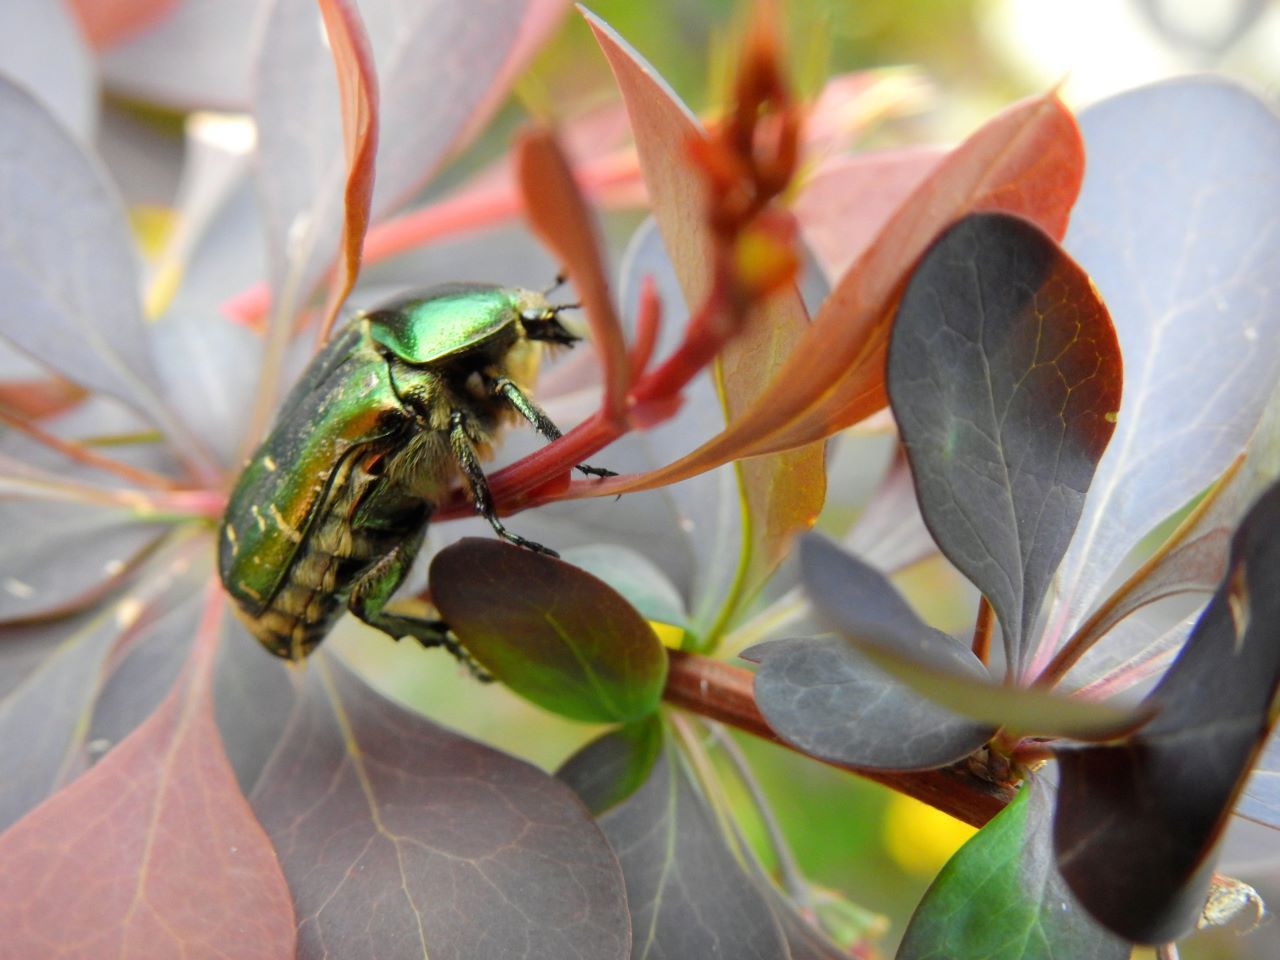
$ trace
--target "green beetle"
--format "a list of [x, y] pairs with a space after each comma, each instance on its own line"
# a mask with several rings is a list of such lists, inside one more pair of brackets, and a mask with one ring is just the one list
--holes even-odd
[[[470, 488], [478, 511], [502, 538], [540, 552], [553, 552], [506, 530], [497, 516], [480, 462], [501, 426], [518, 414], [549, 440], [561, 434], [525, 391], [536, 375], [543, 343], [570, 345], [577, 340], [560, 322], [559, 311], [539, 292], [485, 285], [452, 283], [356, 316], [313, 359], [284, 404], [273, 429], [245, 467], [229, 499], [219, 534], [219, 574], [247, 627], [271, 653], [295, 661], [304, 659], [329, 631], [345, 605], [363, 621], [397, 638], [411, 635], [427, 646], [442, 645], [461, 655], [443, 623], [388, 613], [383, 609], [401, 583], [420, 548], [433, 507], [461, 475]], [[609, 471], [579, 466], [586, 474], [609, 475]]]

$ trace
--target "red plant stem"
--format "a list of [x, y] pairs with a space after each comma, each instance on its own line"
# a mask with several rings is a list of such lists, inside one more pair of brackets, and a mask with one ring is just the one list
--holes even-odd
[[[710, 658], [679, 651], [669, 651], [669, 674], [663, 698], [669, 703], [803, 753], [777, 737], [760, 711], [753, 696], [753, 674], [748, 670]], [[817, 758], [813, 758], [872, 780], [925, 803], [973, 826], [983, 826], [1013, 799], [1013, 790], [990, 782], [959, 765], [933, 770], [910, 772], [892, 772], [866, 769]]]
[[635, 337], [630, 349], [628, 359], [632, 383], [636, 382], [644, 373], [647, 368], [659, 334], [661, 317], [661, 306], [652, 277], [646, 276], [642, 283], [637, 314]]
[[980, 598], [972, 645], [972, 651], [984, 665], [989, 664], [990, 647], [994, 624], [994, 613], [988, 599], [984, 596]]

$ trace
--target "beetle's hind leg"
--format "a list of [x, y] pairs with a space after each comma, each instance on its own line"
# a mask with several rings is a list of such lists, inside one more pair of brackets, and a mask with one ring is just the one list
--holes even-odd
[[466, 426], [466, 415], [461, 411], [454, 411], [451, 416], [449, 438], [453, 455], [471, 490], [477, 511], [486, 519], [496, 534], [503, 539], [536, 552], [558, 557], [554, 550], [520, 536], [508, 530], [497, 515], [492, 496], [473, 443]]
[[412, 637], [426, 648], [442, 647], [455, 657], [478, 681], [489, 682], [493, 679], [462, 646], [444, 621], [389, 613], [383, 609], [403, 581], [422, 542], [422, 533], [408, 541], [400, 543], [368, 569], [354, 584], [348, 600], [348, 607], [360, 620], [398, 640], [404, 637]]
[[[508, 401], [534, 428], [542, 436], [551, 442], [562, 437], [561, 431], [549, 417], [532, 399], [525, 395], [513, 381], [506, 377], [498, 377], [493, 380], [493, 391]], [[585, 475], [604, 478], [618, 475], [613, 471], [579, 463], [575, 468]]]

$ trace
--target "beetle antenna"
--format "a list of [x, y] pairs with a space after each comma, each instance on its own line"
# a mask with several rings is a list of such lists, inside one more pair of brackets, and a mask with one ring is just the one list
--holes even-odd
[[564, 285], [568, 279], [567, 273], [562, 270], [557, 273], [552, 285], [543, 291], [543, 296], [548, 296]]

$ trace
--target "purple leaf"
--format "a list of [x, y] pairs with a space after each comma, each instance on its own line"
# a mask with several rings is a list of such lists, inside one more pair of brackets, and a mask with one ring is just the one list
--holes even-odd
[[1229, 572], [1173, 665], [1146, 701], [1160, 710], [1145, 728], [1117, 745], [1058, 750], [1062, 771], [1054, 840], [1062, 873], [1078, 898], [1103, 924], [1131, 940], [1148, 943], [1169, 943], [1191, 930], [1204, 902], [1213, 865], [1212, 853], [1231, 809], [1275, 721], [1275, 704], [1280, 682], [1280, 490], [1276, 484], [1252, 507], [1233, 540]]
[[623, 960], [630, 950], [623, 881], [608, 845], [571, 790], [525, 763], [458, 736], [381, 698], [328, 654], [312, 660], [299, 709], [254, 792], [252, 803], [273, 841], [293, 894], [300, 925], [298, 958], [308, 960], [338, 955], [383, 960], [413, 954], [473, 960], [492, 958]]
[[1048, 586], [1070, 541], [1097, 463], [1110, 438], [1120, 398], [1121, 365], [1114, 330], [1086, 274], [1037, 226], [1004, 213], [967, 216], [940, 237], [917, 266], [899, 307], [890, 344], [887, 375], [890, 400], [911, 465], [924, 519], [943, 553], [983, 592], [1000, 618], [1010, 676], [1021, 674]]
[[1129, 369], [1115, 436], [1100, 465], [1076, 534], [1062, 565], [1050, 640], [1057, 643], [1079, 625], [1119, 563], [1150, 529], [1213, 482], [1245, 447], [1280, 372], [1280, 117], [1249, 91], [1219, 78], [1186, 78], [1125, 93], [1088, 108], [1080, 118], [1090, 162], [1064, 244], [1089, 272], [1109, 306]]

